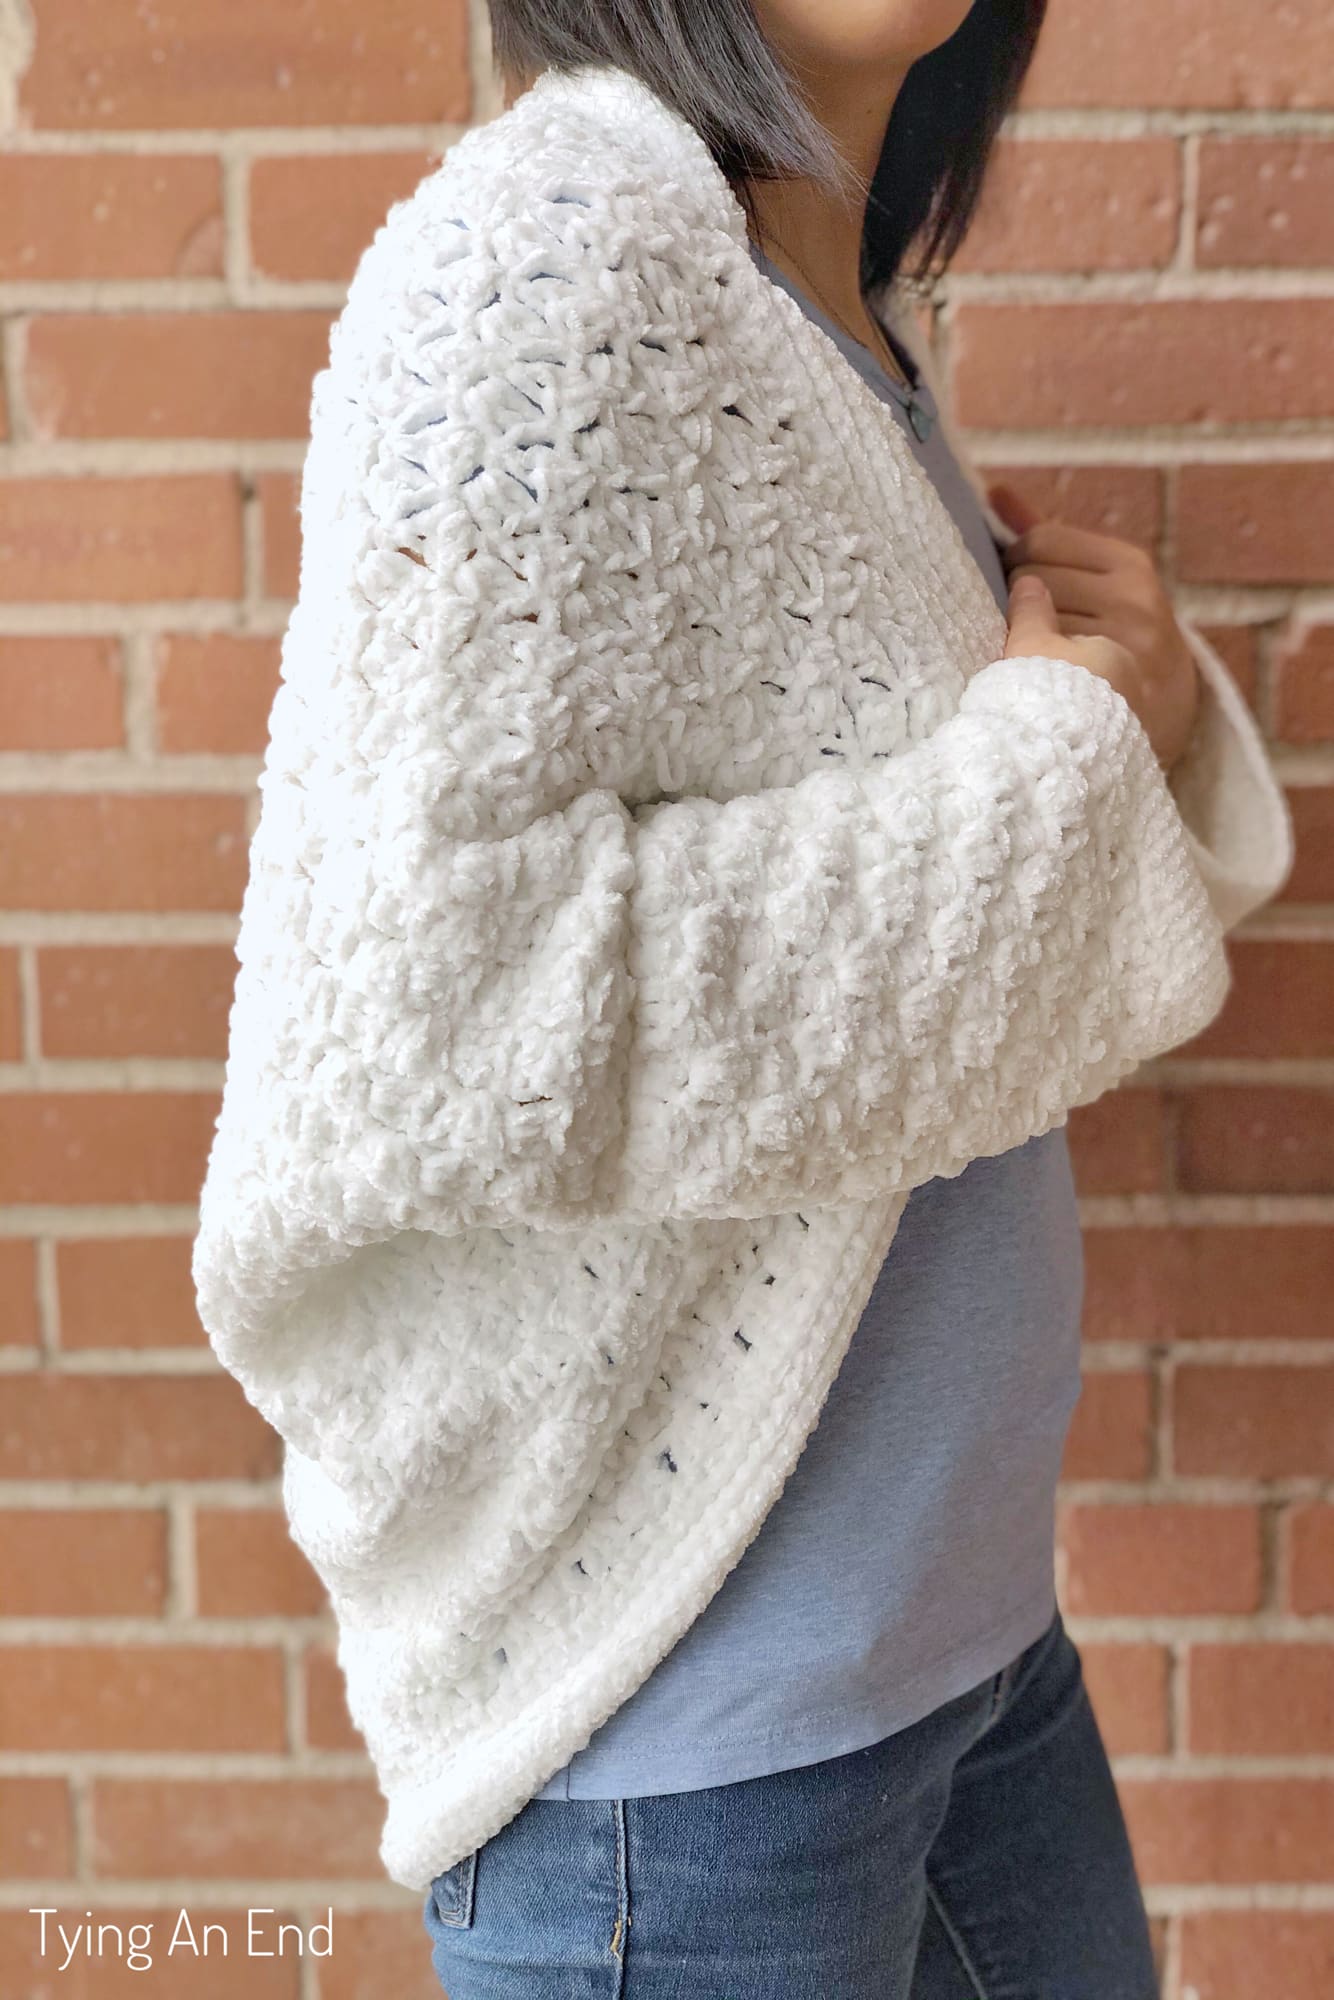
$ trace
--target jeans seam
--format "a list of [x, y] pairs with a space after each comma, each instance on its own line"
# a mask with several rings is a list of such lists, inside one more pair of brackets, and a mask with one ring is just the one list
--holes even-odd
[[964, 1972], [971, 1982], [974, 1990], [974, 2000], [989, 2000], [980, 1975], [964, 1943], [960, 1932], [948, 1913], [935, 1883], [928, 1878], [926, 1889], [927, 1897], [933, 1908]]
[[612, 1801], [615, 1836], [616, 1916], [609, 1949], [618, 1969], [613, 2000], [623, 2000], [625, 1988], [626, 1944], [631, 1921], [629, 1906], [626, 1814], [624, 1799], [618, 1798]]

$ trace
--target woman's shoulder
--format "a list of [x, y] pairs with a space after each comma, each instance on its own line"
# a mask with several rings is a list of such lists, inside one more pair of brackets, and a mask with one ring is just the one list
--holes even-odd
[[[545, 75], [497, 116], [464, 132], [409, 194], [394, 204], [361, 255], [333, 332], [332, 357], [353, 360], [402, 341], [447, 340], [434, 359], [432, 373], [453, 348], [519, 341], [529, 331], [560, 341], [581, 334], [610, 304], [632, 312], [635, 298], [671, 287], [682, 305], [693, 288], [707, 288], [717, 256], [735, 254], [735, 224], [712, 168], [699, 158], [703, 142], [684, 134], [682, 120], [636, 80], [603, 68], [582, 76]], [[721, 227], [711, 242], [709, 222]]]

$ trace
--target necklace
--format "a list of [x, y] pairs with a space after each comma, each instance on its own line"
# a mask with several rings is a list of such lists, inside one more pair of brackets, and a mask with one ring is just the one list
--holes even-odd
[[[899, 360], [886, 331], [875, 314], [868, 314], [876, 336], [886, 370], [904, 392], [907, 415], [915, 435], [923, 442], [930, 436], [933, 425], [933, 414], [921, 397], [917, 385], [909, 379]], [[797, 262], [781, 239], [771, 232], [774, 241], [784, 253], [796, 274], [823, 310], [846, 335], [858, 345], [865, 347], [867, 343], [841, 316]]]

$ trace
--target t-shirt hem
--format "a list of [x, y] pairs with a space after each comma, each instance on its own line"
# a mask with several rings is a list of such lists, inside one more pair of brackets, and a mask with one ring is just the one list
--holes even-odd
[[693, 1745], [694, 1754], [688, 1767], [645, 1761], [617, 1778], [566, 1774], [566, 1789], [561, 1793], [537, 1792], [535, 1800], [554, 1803], [586, 1799], [606, 1799], [691, 1791], [772, 1774], [862, 1750], [910, 1726], [999, 1672], [1046, 1631], [1057, 1611], [1054, 1583], [1003, 1622], [942, 1657], [906, 1683], [898, 1683], [885, 1698], [839, 1704], [837, 1711], [794, 1717], [782, 1727], [729, 1738], [720, 1744]]

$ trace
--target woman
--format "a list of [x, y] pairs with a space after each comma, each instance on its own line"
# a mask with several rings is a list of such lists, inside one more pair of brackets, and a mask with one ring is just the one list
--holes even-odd
[[1032, 53], [1035, 0], [492, 0], [497, 49], [516, 95], [392, 213], [360, 264], [313, 399], [300, 598], [287, 635], [241, 931], [226, 1088], [194, 1257], [201, 1312], [221, 1358], [284, 1436], [291, 1529], [331, 1591], [348, 1694], [389, 1802], [382, 1853], [393, 1879], [422, 1890], [437, 1972], [451, 1999], [854, 2000], [992, 1995], [1138, 2000], [1155, 1990], [1147, 1926], [1108, 1765], [1052, 1591], [1052, 1495], [1078, 1379], [1080, 1249], [1064, 1117], [1213, 1018], [1227, 986], [1222, 933], [1281, 884], [1291, 832], [1258, 736], [1215, 655], [1173, 612], [1149, 560], [1124, 543], [989, 507], [960, 462], [900, 311], [909, 254], [938, 265], [964, 232], [993, 134]]

